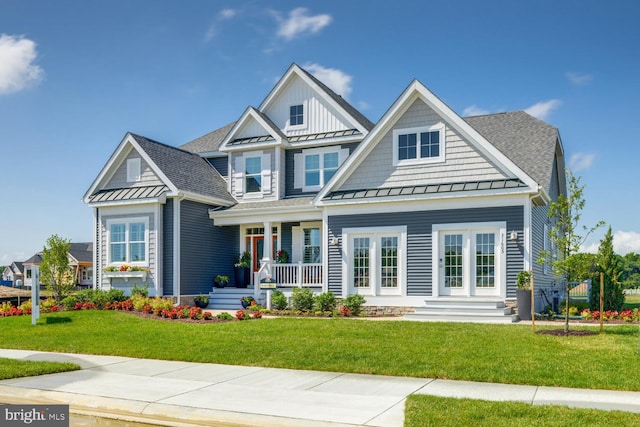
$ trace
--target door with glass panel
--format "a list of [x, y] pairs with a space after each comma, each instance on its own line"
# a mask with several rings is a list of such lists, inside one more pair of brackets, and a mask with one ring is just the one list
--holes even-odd
[[399, 295], [401, 291], [400, 237], [395, 234], [375, 234], [364, 236], [354, 236], [350, 239], [351, 253], [351, 278], [352, 288], [358, 293], [372, 295]]
[[439, 242], [439, 294], [443, 296], [498, 296], [500, 292], [499, 285], [500, 281], [501, 249], [499, 245], [499, 231], [489, 230], [463, 230], [441, 232]]

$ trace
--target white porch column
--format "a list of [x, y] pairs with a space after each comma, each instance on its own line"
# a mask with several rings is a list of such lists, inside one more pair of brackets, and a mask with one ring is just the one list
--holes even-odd
[[272, 246], [273, 242], [272, 229], [271, 222], [264, 222], [264, 232], [263, 253], [262, 264], [266, 263], [270, 263], [272, 261], [271, 257], [273, 250]]

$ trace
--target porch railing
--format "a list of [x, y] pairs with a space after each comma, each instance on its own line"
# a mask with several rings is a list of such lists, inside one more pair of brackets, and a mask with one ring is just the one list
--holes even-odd
[[298, 262], [300, 263], [282, 264], [278, 263], [264, 264], [256, 274], [255, 278], [257, 283], [268, 277], [277, 284], [282, 287], [318, 287], [322, 286], [323, 274], [323, 268], [321, 263], [315, 264]]

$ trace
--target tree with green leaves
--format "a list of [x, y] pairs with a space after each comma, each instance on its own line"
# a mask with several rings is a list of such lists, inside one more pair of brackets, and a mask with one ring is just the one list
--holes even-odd
[[[604, 297], [604, 309], [621, 311], [624, 303], [624, 295], [621, 284], [619, 280], [622, 272], [622, 266], [619, 257], [615, 253], [613, 249], [613, 240], [612, 229], [610, 225], [599, 247], [598, 258], [598, 271], [603, 273]], [[600, 310], [600, 280], [598, 275], [598, 279], [593, 281], [590, 294], [590, 305], [592, 310]]]
[[46, 245], [43, 250], [42, 259], [40, 266], [40, 270], [41, 282], [45, 284], [47, 289], [51, 292], [55, 299], [58, 305], [63, 298], [71, 293], [75, 287], [73, 270], [69, 265], [68, 253], [70, 248], [70, 241], [62, 238], [54, 234], [47, 239]]
[[557, 248], [560, 256], [552, 257], [549, 251], [541, 251], [538, 262], [543, 263], [550, 259], [553, 273], [564, 280], [566, 285], [565, 320], [564, 331], [567, 336], [569, 332], [569, 300], [570, 282], [577, 278], [578, 268], [574, 255], [579, 253], [580, 248], [589, 236], [598, 228], [604, 225], [604, 221], [599, 221], [594, 227], [580, 226], [581, 215], [585, 205], [584, 192], [585, 186], [580, 184], [580, 177], [574, 176], [568, 168], [566, 172], [567, 184], [567, 195], [560, 194], [557, 200], [550, 204], [548, 213], [551, 223], [549, 230], [549, 238], [553, 247]]
[[635, 289], [640, 288], [640, 254], [630, 252], [621, 257], [621, 261], [623, 270], [621, 280], [623, 289]]

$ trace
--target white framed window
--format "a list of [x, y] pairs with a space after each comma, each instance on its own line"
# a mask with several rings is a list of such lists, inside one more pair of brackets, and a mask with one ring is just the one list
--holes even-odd
[[406, 250], [407, 232], [405, 226], [390, 227], [356, 228], [343, 229], [343, 280], [347, 285], [347, 294], [360, 293], [368, 295], [404, 295], [406, 286]]
[[141, 180], [141, 158], [131, 158], [127, 160], [126, 164], [127, 172], [127, 182], [137, 182]]
[[111, 219], [107, 220], [107, 237], [108, 263], [118, 265], [124, 264], [141, 265], [148, 266], [149, 234], [149, 221], [148, 217], [137, 217], [133, 218]]
[[427, 163], [436, 163], [445, 161], [445, 127], [443, 123], [430, 126], [401, 129], [397, 129], [393, 131], [393, 165], [407, 165]]
[[322, 262], [322, 222], [318, 221], [302, 222], [298, 225], [292, 227], [292, 250], [291, 259], [293, 263], [299, 262], [316, 264]]
[[294, 105], [290, 106], [290, 118], [289, 123], [291, 127], [296, 126], [303, 126], [305, 122], [304, 117], [305, 119], [304, 110], [304, 104], [300, 104], [298, 105]]
[[271, 154], [260, 151], [253, 151], [244, 153], [235, 158], [235, 167], [233, 172], [234, 182], [234, 193], [236, 197], [245, 197], [249, 198], [262, 197], [263, 195], [271, 193]]
[[303, 191], [318, 191], [329, 181], [349, 155], [349, 149], [338, 146], [302, 150], [302, 152], [294, 154], [294, 187]]

